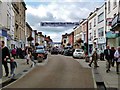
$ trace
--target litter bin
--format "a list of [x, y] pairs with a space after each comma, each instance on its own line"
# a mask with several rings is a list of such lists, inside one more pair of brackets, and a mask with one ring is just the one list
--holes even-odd
[[90, 57], [88, 55], [85, 57], [85, 61], [88, 62], [90, 61]]

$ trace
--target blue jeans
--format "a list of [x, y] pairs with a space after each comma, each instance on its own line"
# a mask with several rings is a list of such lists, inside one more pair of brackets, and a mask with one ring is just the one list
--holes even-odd
[[11, 73], [9, 74], [14, 75], [15, 73], [15, 68], [11, 68]]

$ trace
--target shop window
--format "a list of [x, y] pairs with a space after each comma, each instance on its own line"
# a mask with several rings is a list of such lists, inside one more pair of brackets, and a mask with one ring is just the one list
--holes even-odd
[[100, 37], [100, 38], [104, 36], [104, 28], [102, 27], [103, 28], [99, 28], [98, 31], [98, 37]]

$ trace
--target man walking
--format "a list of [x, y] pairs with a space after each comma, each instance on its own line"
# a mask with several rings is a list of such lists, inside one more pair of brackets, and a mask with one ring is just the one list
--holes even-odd
[[9, 71], [8, 66], [6, 60], [11, 57], [10, 56], [9, 49], [5, 46], [5, 42], [3, 41], [1, 41], [2, 51], [2, 63], [5, 69], [6, 76], [5, 74], [6, 78], [9, 74]]
[[119, 74], [119, 70], [120, 58], [120, 47], [119, 45], [118, 50], [116, 50], [114, 56], [116, 59], [116, 70], [117, 74]]
[[111, 58], [112, 54], [111, 56], [111, 50], [109, 46], [108, 45], [104, 51], [105, 59], [106, 59], [108, 64], [106, 72], [108, 73], [109, 72], [111, 67], [112, 57]]
[[94, 50], [92, 55], [92, 59], [89, 65], [91, 68], [91, 64], [93, 63], [94, 60], [94, 68], [95, 68], [99, 67], [97, 63], [98, 59], [97, 48], [94, 49], [96, 50]]

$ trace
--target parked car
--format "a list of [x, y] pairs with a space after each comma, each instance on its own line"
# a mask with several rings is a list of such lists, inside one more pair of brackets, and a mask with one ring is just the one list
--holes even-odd
[[73, 53], [73, 58], [85, 58], [85, 54], [83, 50], [84, 49], [75, 49], [75, 51]]
[[67, 56], [72, 56], [73, 54], [73, 49], [71, 48], [67, 49], [64, 49], [64, 55]]
[[63, 54], [64, 49], [60, 48], [59, 50], [59, 54]]
[[59, 54], [59, 53], [58, 49], [54, 47], [54, 48], [51, 49], [51, 54]]

